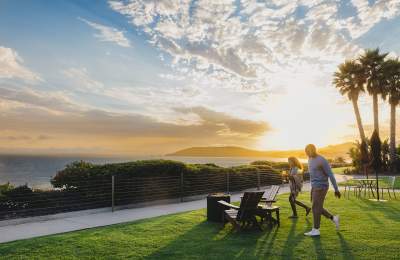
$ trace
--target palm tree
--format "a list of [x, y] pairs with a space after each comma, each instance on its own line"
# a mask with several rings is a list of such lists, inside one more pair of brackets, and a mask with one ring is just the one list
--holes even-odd
[[383, 63], [383, 67], [386, 92], [388, 96], [388, 100], [391, 108], [390, 117], [390, 158], [392, 165], [395, 161], [396, 157], [396, 108], [400, 101], [400, 62], [398, 58], [396, 59], [389, 59]]
[[364, 84], [363, 69], [361, 65], [355, 61], [346, 61], [338, 66], [338, 70], [334, 75], [333, 83], [342, 95], [347, 95], [348, 99], [352, 102], [354, 111], [361, 140], [361, 142], [366, 141], [365, 135], [362, 123], [361, 117], [358, 106], [358, 99], [361, 92], [364, 92]]
[[364, 54], [359, 57], [359, 61], [362, 65], [365, 78], [366, 82], [366, 87], [369, 94], [373, 96], [373, 103], [374, 125], [374, 129], [379, 136], [379, 130], [378, 107], [378, 95], [383, 93], [384, 89], [383, 90], [382, 78], [383, 80], [382, 73], [382, 66], [386, 56], [389, 54], [387, 53], [379, 54], [379, 48], [372, 50], [366, 50]]

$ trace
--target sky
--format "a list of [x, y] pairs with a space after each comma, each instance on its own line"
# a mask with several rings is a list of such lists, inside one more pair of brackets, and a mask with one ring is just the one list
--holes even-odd
[[[332, 84], [332, 75], [344, 60], [356, 57], [366, 48], [379, 48], [393, 56], [400, 55], [400, 0], [352, 1], [290, 0], [272, 1], [250, 0], [152, 0], [96, 1], [0, 0], [0, 152], [19, 153], [66, 153], [160, 155], [191, 146], [234, 145], [266, 150], [298, 149], [309, 143], [324, 146], [358, 139], [352, 104], [339, 94]], [[363, 122], [369, 135], [372, 122], [371, 98], [364, 94], [359, 102]], [[380, 121], [384, 138], [387, 133], [390, 111], [384, 101], [380, 101]]]

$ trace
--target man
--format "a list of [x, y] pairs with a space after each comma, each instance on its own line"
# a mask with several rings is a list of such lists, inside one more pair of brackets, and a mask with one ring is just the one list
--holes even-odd
[[338, 231], [339, 229], [339, 216], [334, 216], [325, 209], [323, 207], [324, 200], [326, 195], [329, 188], [329, 183], [328, 178], [329, 178], [335, 190], [335, 195], [338, 199], [341, 196], [334, 175], [328, 162], [325, 158], [317, 154], [316, 145], [310, 144], [306, 146], [305, 151], [309, 158], [308, 163], [308, 169], [310, 174], [311, 186], [311, 198], [312, 202], [313, 222], [313, 227], [311, 231], [304, 234], [304, 235], [309, 236], [320, 236], [320, 230], [319, 232], [320, 225], [321, 215], [323, 215], [334, 222]]

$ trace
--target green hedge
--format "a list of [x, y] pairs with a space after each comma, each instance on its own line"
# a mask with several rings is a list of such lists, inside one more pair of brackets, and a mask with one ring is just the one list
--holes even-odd
[[108, 164], [98, 165], [82, 161], [74, 162], [66, 166], [66, 168], [60, 171], [52, 178], [51, 182], [54, 187], [59, 188], [74, 186], [80, 185], [82, 183], [86, 185], [87, 180], [98, 180], [113, 176], [127, 176], [146, 177], [179, 175], [181, 172], [186, 172], [187, 167], [184, 163], [167, 160], [144, 160], [142, 161], [136, 161], [132, 162]]

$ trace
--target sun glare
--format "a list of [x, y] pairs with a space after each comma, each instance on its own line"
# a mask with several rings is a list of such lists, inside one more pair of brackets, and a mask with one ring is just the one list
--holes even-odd
[[279, 84], [286, 84], [282, 87], [287, 90], [285, 93], [271, 96], [265, 106], [264, 111], [266, 119], [271, 125], [272, 130], [262, 137], [257, 145], [259, 149], [275, 149], [279, 150], [292, 149], [302, 149], [307, 143], [313, 143], [319, 146], [325, 146], [329, 144], [341, 142], [340, 135], [353, 134], [348, 128], [348, 123], [354, 120], [351, 114], [346, 110], [347, 106], [338, 105], [338, 98], [333, 87], [327, 82], [318, 82], [317, 72], [312, 68], [304, 68], [293, 76], [285, 75], [280, 75], [283, 80]]

